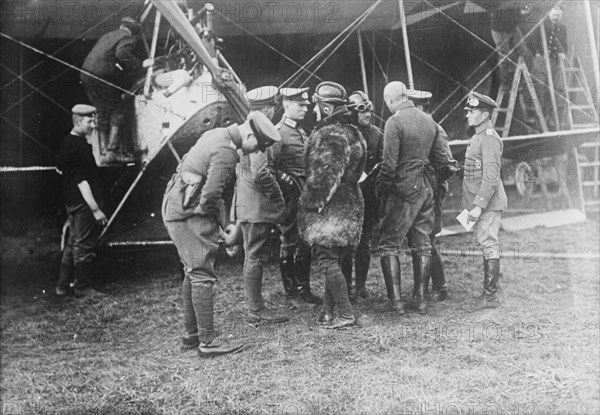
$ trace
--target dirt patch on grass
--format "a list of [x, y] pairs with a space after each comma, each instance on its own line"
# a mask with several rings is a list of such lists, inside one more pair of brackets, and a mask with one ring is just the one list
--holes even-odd
[[[179, 352], [181, 316], [180, 280], [173, 250], [105, 254], [100, 264], [110, 294], [107, 298], [58, 301], [51, 295], [58, 252], [55, 245], [44, 245], [48, 252], [15, 258], [3, 254], [1, 337], [2, 399], [4, 413], [150, 413], [207, 414], [402, 413], [521, 413], [599, 413], [599, 305], [598, 260], [560, 260], [513, 252], [509, 244], [536, 244], [539, 252], [598, 252], [598, 222], [590, 221], [582, 225], [501, 234], [505, 256], [502, 265], [503, 307], [474, 314], [467, 313], [469, 303], [481, 290], [481, 259], [478, 254], [445, 258], [451, 298], [444, 303], [431, 305], [429, 314], [398, 316], [388, 312], [378, 259], [374, 257], [367, 285], [372, 297], [355, 305], [360, 324], [356, 328], [331, 333], [316, 327], [317, 307], [286, 308], [277, 265], [271, 265], [265, 275], [264, 294], [273, 307], [289, 312], [290, 323], [274, 326], [253, 326], [245, 323], [241, 263], [220, 262], [216, 303], [218, 328], [225, 336], [247, 341], [246, 351], [227, 357], [200, 360], [193, 352]], [[403, 258], [403, 293], [407, 300], [412, 286], [412, 268], [407, 256]], [[466, 249], [472, 244], [470, 234], [441, 239], [441, 244]], [[313, 291], [322, 294], [323, 277], [313, 274]]]

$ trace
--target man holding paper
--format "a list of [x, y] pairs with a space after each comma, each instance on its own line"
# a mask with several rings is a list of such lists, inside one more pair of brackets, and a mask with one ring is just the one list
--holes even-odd
[[500, 250], [498, 234], [501, 220], [501, 213], [507, 206], [507, 199], [503, 186], [501, 176], [501, 160], [503, 149], [503, 143], [490, 121], [492, 113], [497, 106], [496, 102], [489, 97], [472, 91], [468, 98], [466, 107], [468, 124], [476, 130], [469, 143], [465, 156], [464, 176], [462, 190], [462, 207], [468, 210], [468, 222], [474, 222], [473, 227], [476, 239], [482, 250], [484, 262], [484, 271], [483, 294], [477, 300], [472, 311], [490, 308], [495, 308], [499, 306], [499, 272]]

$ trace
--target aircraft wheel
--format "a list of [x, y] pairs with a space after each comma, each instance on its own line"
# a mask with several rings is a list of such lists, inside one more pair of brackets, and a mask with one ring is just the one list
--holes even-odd
[[521, 196], [535, 196], [535, 191], [540, 183], [540, 179], [538, 169], [528, 163], [523, 161], [518, 163], [515, 170], [515, 182], [517, 190]]

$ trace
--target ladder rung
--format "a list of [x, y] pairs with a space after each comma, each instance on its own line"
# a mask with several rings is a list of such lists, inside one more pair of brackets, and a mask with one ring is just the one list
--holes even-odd
[[577, 124], [573, 123], [573, 128], [578, 129], [591, 128], [598, 127], [598, 125], [597, 123], [593, 123]]
[[594, 201], [585, 201], [584, 204], [586, 207], [589, 206], [596, 206], [600, 205], [600, 201], [596, 200]]
[[585, 186], [600, 186], [600, 181], [585, 181], [580, 183], [582, 184], [580, 185]]
[[583, 143], [578, 147], [583, 148], [600, 147], [600, 142], [586, 142], [584, 143]]
[[600, 167], [600, 161], [595, 161], [591, 162], [581, 162], [579, 163], [580, 167], [584, 168], [589, 167]]
[[572, 87], [566, 86], [565, 89], [569, 91], [567, 92], [584, 92], [586, 91], [585, 88], [581, 87]]
[[588, 104], [589, 105], [573, 105], [573, 104], [569, 106], [571, 107], [569, 108], [574, 109], [579, 109], [590, 110], [594, 108], [594, 107]]

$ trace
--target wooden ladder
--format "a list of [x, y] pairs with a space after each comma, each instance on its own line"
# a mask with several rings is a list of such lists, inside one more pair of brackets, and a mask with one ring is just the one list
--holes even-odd
[[560, 60], [560, 67], [564, 84], [565, 93], [567, 100], [567, 121], [569, 129], [591, 128], [598, 126], [598, 115], [595, 108], [584, 71], [582, 69], [579, 57], [575, 57], [573, 65], [566, 66], [564, 60]]
[[[588, 85], [580, 60], [576, 57], [573, 65], [566, 66], [563, 60], [559, 63], [564, 83], [565, 93], [567, 100], [566, 122], [569, 129], [580, 129], [598, 127], [598, 114], [595, 108]], [[585, 143], [576, 149], [584, 206], [586, 211], [600, 211], [600, 139], [596, 137], [594, 141]]]
[[[530, 73], [524, 61], [523, 57], [520, 57], [515, 72], [511, 88], [507, 93], [500, 87], [496, 100], [498, 107], [494, 112], [491, 119], [493, 126], [501, 137], [508, 137], [517, 100], [517, 98], [523, 114], [527, 114], [527, 108], [523, 94], [519, 94], [519, 88], [523, 77], [525, 82], [524, 82], [535, 109], [539, 124], [543, 132], [548, 132], [548, 127], [535, 91]], [[501, 113], [504, 117], [498, 117]]]

